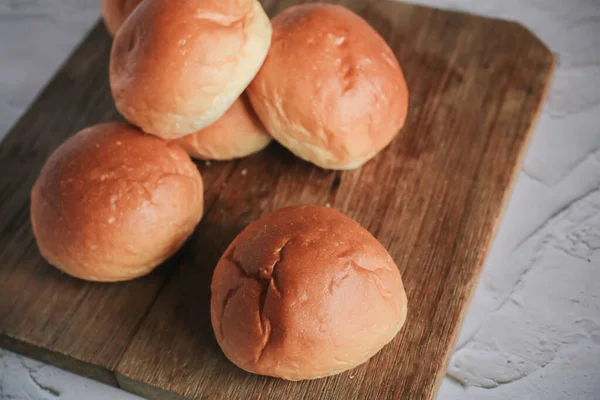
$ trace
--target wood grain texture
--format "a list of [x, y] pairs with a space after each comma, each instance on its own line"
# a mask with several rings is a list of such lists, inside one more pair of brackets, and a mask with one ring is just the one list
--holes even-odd
[[[189, 243], [175, 257], [146, 278], [115, 285], [87, 283], [62, 275], [40, 259], [29, 224], [28, 193], [46, 157], [67, 137], [86, 125], [118, 118], [108, 90], [107, 69], [110, 40], [101, 24], [96, 27], [14, 128], [0, 149], [0, 344], [150, 398], [235, 399], [301, 398], [314, 399], [424, 399], [433, 398], [445, 369], [485, 257], [499, 221], [554, 69], [554, 56], [532, 34], [518, 24], [400, 3], [352, 0], [342, 2], [366, 18], [388, 42], [402, 64], [410, 91], [409, 119], [400, 136], [376, 158], [357, 171], [328, 172], [301, 161], [276, 144], [242, 161], [199, 164], [206, 186], [206, 214]], [[278, 207], [294, 204], [327, 204], [348, 214], [372, 232], [392, 254], [402, 273], [409, 300], [408, 322], [393, 342], [363, 366], [332, 378], [296, 383], [256, 376], [239, 370], [225, 359], [214, 340], [209, 315], [209, 286], [213, 268], [225, 247], [248, 223]], [[264, 0], [265, 7], [271, 16], [299, 0]]]

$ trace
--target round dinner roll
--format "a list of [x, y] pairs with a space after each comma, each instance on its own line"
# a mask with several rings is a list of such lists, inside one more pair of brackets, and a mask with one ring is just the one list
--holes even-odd
[[219, 119], [242, 93], [262, 65], [271, 41], [271, 24], [260, 3], [256, 0], [144, 0], [133, 12], [117, 32], [113, 44], [110, 61], [110, 86], [118, 111], [130, 122], [146, 132], [168, 139], [175, 139], [195, 132], [206, 127]]
[[201, 159], [228, 160], [247, 156], [259, 151], [266, 147], [272, 139], [258, 119], [245, 94], [241, 95], [219, 120], [207, 127], [193, 134], [177, 139], [177, 143], [193, 157]]
[[102, 7], [105, 24], [110, 34], [114, 36], [122, 24], [129, 15], [139, 4], [143, 0], [102, 0]]
[[31, 219], [34, 234], [42, 256], [51, 264], [68, 274], [78, 278], [95, 281], [120, 281], [136, 278], [149, 272], [176, 252], [190, 235], [201, 218], [203, 210], [203, 186], [200, 174], [188, 155], [177, 145], [141, 132], [136, 128], [124, 123], [108, 123], [87, 128], [67, 140], [52, 154], [43, 167], [31, 193]]
[[272, 44], [263, 66], [247, 90], [254, 109], [270, 134], [284, 146], [301, 158], [327, 169], [350, 169], [359, 167], [388, 145], [403, 126], [407, 115], [408, 92], [403, 73], [393, 52], [379, 34], [362, 18], [342, 6], [316, 3], [295, 6], [287, 9], [272, 20], [273, 32]]
[[399, 271], [388, 252], [370, 233], [344, 214], [329, 208], [314, 206], [296, 206], [280, 209], [247, 226], [230, 245], [217, 264], [212, 280], [211, 319], [216, 338], [226, 357], [239, 367], [249, 372], [292, 380], [312, 379], [336, 374], [364, 363], [392, 339], [404, 324], [407, 311], [407, 300]]

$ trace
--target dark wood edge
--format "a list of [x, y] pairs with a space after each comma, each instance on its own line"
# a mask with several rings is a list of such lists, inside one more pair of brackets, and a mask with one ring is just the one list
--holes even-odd
[[130, 393], [152, 400], [190, 400], [173, 392], [137, 381], [117, 372], [115, 375], [120, 388]]

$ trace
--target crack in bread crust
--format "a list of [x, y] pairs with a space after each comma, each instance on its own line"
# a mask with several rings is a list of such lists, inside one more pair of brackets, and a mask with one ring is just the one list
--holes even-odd
[[[255, 273], [249, 273], [243, 266], [241, 262], [234, 257], [236, 247], [232, 247], [225, 257], [225, 259], [233, 264], [245, 277], [261, 282], [266, 283], [266, 287], [268, 287], [272, 280], [276, 279], [275, 273], [277, 265], [281, 263], [283, 259], [283, 252], [291, 240], [290, 238], [284, 242], [284, 244], [274, 252], [278, 255], [278, 258], [272, 265], [259, 268]], [[274, 290], [279, 294], [281, 294], [275, 282], [274, 283]]]
[[393, 295], [386, 287], [382, 282], [380, 277], [377, 271], [384, 270], [388, 269], [384, 267], [379, 267], [371, 270], [363, 267], [355, 261], [351, 259], [348, 259], [348, 267], [352, 269], [356, 272], [360, 274], [366, 274], [371, 282], [378, 288], [381, 294], [385, 299], [391, 300], [395, 299]]
[[[270, 319], [265, 314], [265, 307], [268, 295], [270, 291], [280, 298], [282, 297], [282, 293], [277, 283], [277, 267], [283, 260], [283, 253], [291, 239], [287, 239], [280, 248], [275, 251], [278, 257], [276, 261], [271, 265], [259, 268], [256, 272], [250, 273], [244, 268], [241, 262], [234, 257], [235, 250], [235, 246], [229, 251], [225, 257], [227, 261], [231, 262], [245, 278], [254, 280], [262, 284], [259, 300], [259, 305], [258, 314], [263, 341], [254, 362], [258, 362], [262, 357], [271, 339], [272, 328]], [[241, 287], [243, 283], [228, 291], [224, 301], [223, 312], [221, 319], [222, 321], [227, 303], [231, 298]], [[222, 325], [221, 327], [221, 335], [223, 338]]]
[[[241, 288], [242, 284], [238, 284], [238, 285], [228, 290], [228, 291], [223, 301], [223, 309], [222, 307], [221, 315], [219, 321], [224, 321], [223, 320], [223, 317], [225, 313], [227, 306], [229, 302], [238, 291]], [[225, 337], [224, 336], [223, 330], [223, 326], [222, 322], [219, 325], [219, 329], [221, 338]]]

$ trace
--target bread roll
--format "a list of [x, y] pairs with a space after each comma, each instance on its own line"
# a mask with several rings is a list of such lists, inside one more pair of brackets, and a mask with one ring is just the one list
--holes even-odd
[[323, 168], [332, 169], [348, 169], [357, 168], [373, 157], [393, 139], [404, 124], [407, 115], [408, 93], [403, 73], [392, 51], [378, 33], [363, 19], [342, 6], [329, 4], [306, 4], [288, 8], [272, 20], [273, 30], [272, 46], [261, 69], [247, 91], [255, 111], [271, 135], [296, 155]]
[[110, 66], [110, 86], [117, 108], [126, 119], [146, 132], [168, 139], [175, 139], [195, 132], [206, 127], [219, 119], [243, 92], [262, 64], [267, 53], [271, 38], [271, 24], [258, 0], [184, 0], [175, 2], [171, 0], [145, 0], [134, 11], [121, 27], [115, 37], [111, 53]]
[[102, 0], [102, 7], [105, 24], [109, 33], [113, 36], [115, 35], [119, 28], [132, 11], [137, 7], [142, 0]]
[[280, 209], [249, 225], [230, 245], [216, 266], [212, 280], [211, 319], [217, 340], [227, 358], [240, 367], [249, 372], [292, 380], [312, 379], [332, 375], [352, 368], [367, 361], [395, 336], [405, 321], [407, 310], [407, 301], [399, 271], [387, 251], [371, 234], [350, 218], [330, 208], [311, 206], [297, 206]]
[[218, 121], [197, 132], [177, 139], [177, 143], [193, 157], [201, 159], [227, 160], [237, 158], [244, 157], [261, 150], [269, 144], [272, 139], [258, 119], [245, 94], [241, 95]]
[[118, 281], [131, 279], [146, 274], [177, 251], [192, 232], [200, 219], [203, 211], [203, 186], [201, 177], [196, 167], [185, 152], [175, 144], [143, 133], [127, 124], [112, 123], [99, 125], [86, 129], [70, 138], [57, 149], [46, 162], [33, 188], [31, 196], [31, 218], [34, 234], [43, 257], [51, 264], [72, 276], [93, 281]]

